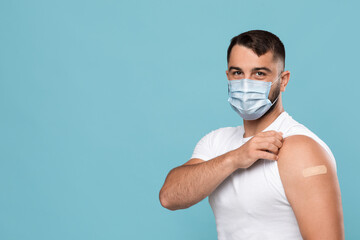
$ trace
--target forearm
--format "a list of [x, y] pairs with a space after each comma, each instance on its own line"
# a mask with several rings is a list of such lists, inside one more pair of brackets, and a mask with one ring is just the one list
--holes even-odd
[[185, 165], [175, 168], [170, 171], [160, 192], [160, 200], [163, 206], [171, 210], [174, 210], [187, 208], [199, 202], [213, 192], [219, 184], [223, 182], [232, 172], [236, 170], [232, 161], [231, 151], [205, 162], [191, 165]]

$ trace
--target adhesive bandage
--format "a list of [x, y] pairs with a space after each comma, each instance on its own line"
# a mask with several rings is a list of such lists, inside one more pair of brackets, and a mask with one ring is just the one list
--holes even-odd
[[327, 169], [325, 165], [320, 165], [316, 166], [307, 168], [302, 171], [304, 177], [309, 177], [315, 175], [323, 174], [327, 173]]

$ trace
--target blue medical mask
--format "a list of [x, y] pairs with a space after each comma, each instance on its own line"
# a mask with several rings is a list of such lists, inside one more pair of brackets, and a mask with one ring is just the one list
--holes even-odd
[[277, 100], [279, 96], [276, 99], [272, 104], [268, 97], [271, 87], [271, 85], [280, 79], [280, 77], [273, 82], [266, 82], [258, 80], [245, 79], [235, 80], [228, 80], [228, 94], [229, 96], [228, 101], [233, 109], [245, 120], [254, 120], [259, 118], [264, 115]]

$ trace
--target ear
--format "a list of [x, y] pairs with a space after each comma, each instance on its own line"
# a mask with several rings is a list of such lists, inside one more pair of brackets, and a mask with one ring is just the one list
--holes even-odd
[[281, 75], [281, 80], [280, 91], [283, 92], [284, 92], [289, 81], [290, 77], [290, 72], [288, 71], [284, 71]]
[[230, 80], [229, 77], [229, 73], [227, 69], [226, 71], [227, 79]]

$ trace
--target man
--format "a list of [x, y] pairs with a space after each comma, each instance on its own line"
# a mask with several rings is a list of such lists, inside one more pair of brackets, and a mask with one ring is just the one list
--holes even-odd
[[175, 168], [170, 171], [160, 192], [159, 196], [162, 206], [171, 210], [188, 208], [208, 196], [216, 221], [219, 240], [252, 239], [294, 239], [321, 240], [344, 239], [343, 215], [340, 189], [337, 177], [335, 158], [326, 144], [312, 132], [303, 125], [294, 120], [283, 108], [281, 92], [284, 92], [290, 77], [290, 71], [284, 71], [285, 63], [285, 49], [279, 38], [270, 32], [259, 30], [254, 30], [238, 35], [232, 39], [227, 54], [228, 67], [226, 71], [230, 106], [243, 118], [243, 126], [220, 128], [209, 133], [197, 143], [191, 159], [181, 166]]

